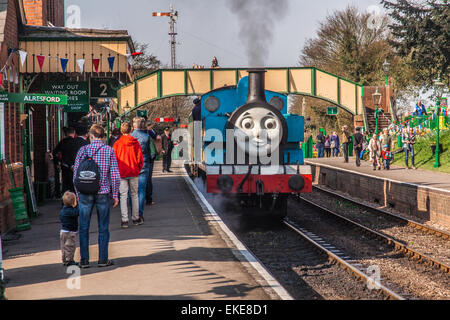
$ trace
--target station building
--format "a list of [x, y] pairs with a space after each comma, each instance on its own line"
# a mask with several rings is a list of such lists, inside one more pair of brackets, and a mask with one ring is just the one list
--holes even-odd
[[134, 49], [130, 35], [124, 30], [74, 29], [64, 27], [64, 0], [0, 0], [0, 35], [1, 45], [0, 60], [2, 93], [39, 94], [61, 94], [65, 90], [72, 90], [73, 96], [69, 96], [69, 104], [65, 106], [38, 104], [29, 104], [21, 102], [0, 101], [0, 149], [0, 234], [14, 229], [17, 223], [9, 190], [15, 187], [23, 189], [28, 214], [31, 218], [36, 212], [36, 195], [48, 192], [46, 185], [53, 161], [49, 161], [49, 155], [59, 141], [64, 137], [63, 127], [76, 123], [90, 112], [99, 99], [105, 100], [112, 109], [117, 108], [116, 91], [120, 85], [134, 80], [129, 58]]

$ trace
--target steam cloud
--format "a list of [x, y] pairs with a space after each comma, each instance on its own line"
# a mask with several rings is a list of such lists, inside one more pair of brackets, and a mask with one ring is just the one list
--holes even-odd
[[248, 58], [249, 67], [263, 67], [269, 53], [269, 49], [272, 43], [274, 28], [276, 22], [282, 19], [285, 14], [288, 10], [288, 0], [232, 0], [226, 1], [232, 13], [237, 15], [239, 21], [240, 33], [240, 39], [245, 45]]

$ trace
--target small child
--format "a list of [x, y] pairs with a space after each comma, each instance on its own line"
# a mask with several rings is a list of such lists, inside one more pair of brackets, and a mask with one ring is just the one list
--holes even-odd
[[74, 261], [74, 256], [76, 247], [76, 243], [78, 228], [78, 217], [79, 215], [77, 205], [77, 199], [75, 194], [71, 192], [67, 191], [63, 196], [62, 200], [64, 205], [63, 209], [59, 212], [59, 218], [62, 224], [60, 235], [61, 243], [62, 256], [63, 266], [79, 265]]
[[390, 161], [392, 156], [390, 150], [389, 152], [389, 147], [388, 145], [384, 145], [382, 152], [382, 156], [384, 164], [384, 169], [389, 170], [390, 168]]

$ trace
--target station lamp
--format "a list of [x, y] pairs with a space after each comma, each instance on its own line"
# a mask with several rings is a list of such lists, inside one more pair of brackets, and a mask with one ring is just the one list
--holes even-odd
[[382, 112], [378, 109], [381, 104], [382, 95], [383, 94], [379, 93], [378, 87], [376, 91], [376, 92], [372, 94], [373, 102], [373, 103], [375, 107], [375, 112], [376, 128], [376, 133], [378, 136], [379, 130], [378, 126], [378, 122], [379, 114]]

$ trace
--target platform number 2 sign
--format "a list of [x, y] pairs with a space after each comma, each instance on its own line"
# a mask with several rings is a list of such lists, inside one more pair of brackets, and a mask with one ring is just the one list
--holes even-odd
[[107, 91], [108, 87], [106, 83], [102, 83], [101, 82], [100, 87], [102, 90], [100, 94], [101, 97], [107, 97]]
[[91, 78], [91, 98], [116, 98], [117, 96], [117, 91], [119, 88], [119, 84], [117, 80], [112, 78]]

